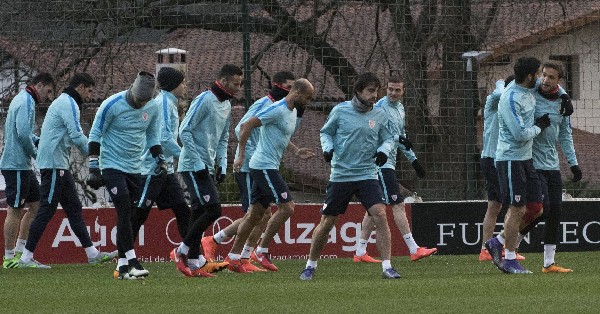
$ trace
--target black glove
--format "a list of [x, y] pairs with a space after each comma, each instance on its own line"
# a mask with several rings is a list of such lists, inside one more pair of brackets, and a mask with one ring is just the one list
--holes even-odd
[[541, 130], [542, 131], [549, 126], [551, 122], [550, 121], [549, 114], [547, 113], [536, 119], [534, 125], [538, 126]]
[[577, 182], [581, 180], [582, 178], [582, 172], [579, 166], [577, 165], [575, 165], [570, 167], [571, 171], [572, 172], [574, 176], [572, 180], [570, 181], [574, 182]]
[[332, 149], [328, 151], [324, 151], [323, 154], [324, 160], [328, 163], [330, 163], [333, 157], [333, 154], [334, 150]]
[[88, 176], [86, 180], [88, 186], [95, 190], [99, 189], [100, 187], [104, 186], [104, 183], [100, 172], [98, 159], [96, 158], [90, 158], [89, 161], [89, 172]]
[[399, 139], [399, 143], [404, 146], [407, 151], [412, 149], [413, 148], [413, 144], [406, 137], [400, 136]]
[[164, 158], [164, 155], [161, 154], [156, 157], [155, 158], [156, 162], [156, 166], [154, 170], [154, 174], [158, 176], [163, 176], [167, 174], [168, 170], [167, 164]]
[[424, 178], [426, 174], [426, 172], [424, 168], [422, 167], [418, 161], [419, 160], [414, 160], [412, 163], [412, 165], [416, 173], [419, 178]]
[[226, 175], [222, 173], [223, 171], [222, 167], [219, 166], [216, 171], [215, 178], [216, 184], [220, 184], [220, 183], [224, 182]]
[[379, 167], [383, 166], [383, 165], [387, 162], [388, 158], [386, 154], [382, 152], [378, 152], [372, 156], [375, 158], [375, 164]]
[[571, 100], [570, 96], [568, 94], [564, 94], [560, 96], [561, 100], [561, 106], [560, 113], [564, 116], [569, 116], [573, 114], [574, 110]]

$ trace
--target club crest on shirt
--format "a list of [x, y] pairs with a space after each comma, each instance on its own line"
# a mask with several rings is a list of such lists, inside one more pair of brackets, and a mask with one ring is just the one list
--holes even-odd
[[374, 120], [369, 120], [369, 126], [371, 129], [375, 127], [376, 123], [376, 121]]
[[203, 198], [207, 203], [210, 199], [210, 195], [204, 195]]
[[392, 195], [391, 197], [393, 201], [396, 201], [397, 199], [397, 195]]
[[519, 202], [521, 199], [521, 195], [515, 195], [514, 199], [515, 199], [516, 202]]
[[149, 117], [148, 113], [147, 112], [143, 112], [142, 115], [142, 117], [143, 121], [147, 121]]
[[287, 195], [288, 196], [287, 192], [283, 192], [282, 194], [281, 192], [281, 195], [283, 199], [287, 199]]
[[117, 187], [113, 187], [113, 188], [109, 190], [111, 191], [113, 195], [116, 195], [118, 191]]

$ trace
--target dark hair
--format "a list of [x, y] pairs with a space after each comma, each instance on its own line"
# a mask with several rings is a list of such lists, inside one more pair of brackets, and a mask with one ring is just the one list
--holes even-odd
[[511, 82], [514, 80], [515, 76], [514, 75], [510, 75], [504, 79], [504, 87], [507, 87], [510, 83]]
[[281, 71], [274, 74], [272, 81], [279, 84], [284, 84], [286, 81], [291, 80], [295, 80], [295, 78], [294, 74], [288, 71]]
[[229, 64], [225, 64], [221, 69], [218, 74], [218, 79], [224, 78], [229, 79], [237, 75], [243, 75], [243, 72], [241, 68], [235, 65]]
[[78, 87], [79, 85], [83, 85], [84, 87], [88, 87], [95, 86], [95, 82], [91, 76], [89, 74], [85, 73], [76, 73], [71, 79], [69, 83], [69, 87], [74, 88]]
[[528, 75], [536, 75], [539, 69], [541, 62], [537, 59], [533, 57], [523, 57], [518, 59], [514, 66], [514, 70], [515, 80], [519, 84], [524, 82]]
[[373, 85], [378, 88], [381, 87], [381, 83], [377, 76], [374, 74], [370, 72], [359, 74], [356, 78], [354, 86], [354, 94], [359, 93], [369, 86]]
[[46, 72], [42, 72], [33, 77], [32, 81], [31, 79], [31, 84], [34, 85], [41, 82], [44, 85], [52, 85], [53, 89], [55, 89], [56, 85], [54, 79], [51, 74], [50, 74]]
[[393, 75], [395, 76], [390, 76], [388, 80], [388, 83], [404, 83], [404, 82], [399, 76]]
[[564, 77], [564, 72], [563, 68], [560, 64], [552, 62], [547, 62], [542, 65], [542, 68], [551, 68], [557, 71], [558, 73], [558, 78], [560, 79]]

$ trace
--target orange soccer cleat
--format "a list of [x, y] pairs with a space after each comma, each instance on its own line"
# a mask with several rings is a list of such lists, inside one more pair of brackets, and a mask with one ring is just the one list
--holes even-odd
[[269, 254], [265, 254], [252, 252], [251, 255], [252, 260], [253, 260], [258, 263], [264, 268], [270, 271], [277, 272], [278, 268], [273, 264], [268, 256], [267, 255]]
[[214, 240], [213, 236], [206, 236], [201, 239], [201, 243], [204, 253], [205, 258], [209, 261], [214, 261], [218, 245]]
[[353, 260], [353, 262], [357, 263], [361, 262], [372, 263], [381, 263], [382, 261], [374, 258], [367, 254], [361, 255], [363, 256], [354, 255]]
[[433, 248], [419, 247], [415, 253], [410, 256], [412, 261], [416, 261], [423, 258], [427, 257], [436, 253], [437, 252], [437, 248]]
[[256, 266], [253, 264], [249, 258], [242, 258], [241, 261], [245, 269], [252, 272], [267, 272], [267, 270]]

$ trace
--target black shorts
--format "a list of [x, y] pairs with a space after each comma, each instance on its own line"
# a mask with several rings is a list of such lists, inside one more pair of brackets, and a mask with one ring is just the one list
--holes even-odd
[[562, 204], [562, 193], [563, 185], [560, 170], [537, 170], [538, 176], [540, 180], [541, 187], [542, 193], [544, 197], [544, 205], [546, 208], [550, 204]]
[[196, 204], [201, 205], [205, 205], [220, 204], [220, 198], [215, 184], [207, 168], [196, 172], [182, 172], [181, 174], [187, 186], [187, 190], [190, 195], [191, 201], [193, 208]]
[[278, 170], [270, 169], [262, 170], [250, 169], [250, 174], [252, 179], [251, 196], [251, 204], [260, 203], [264, 208], [268, 208], [271, 203], [281, 204], [293, 201], [288, 187]]
[[147, 209], [151, 208], [152, 204], [156, 201], [157, 206], [160, 210], [171, 208], [176, 205], [187, 202], [184, 197], [183, 190], [177, 178], [177, 175], [173, 173], [165, 176], [151, 176], [153, 175], [142, 176], [142, 185], [141, 196], [137, 204], [137, 208]]
[[336, 216], [344, 213], [353, 196], [356, 196], [361, 203], [367, 210], [377, 204], [385, 204], [385, 199], [378, 181], [373, 179], [367, 180], [345, 182], [329, 182], [326, 189], [326, 196], [325, 203], [321, 211], [321, 215]]
[[531, 159], [523, 161], [497, 161], [496, 164], [503, 203], [508, 205], [523, 206], [528, 202], [542, 202], [543, 198], [539, 178]]
[[379, 181], [385, 200], [386, 204], [394, 205], [404, 202], [404, 198], [401, 194], [397, 180], [396, 173], [394, 169], [385, 168], [381, 168], [378, 172], [378, 177]]
[[485, 182], [486, 186], [488, 200], [491, 201], [502, 202], [502, 198], [499, 185], [498, 174], [495, 164], [494, 158], [484, 157], [480, 159], [481, 172], [482, 171], [485, 178]]
[[2, 170], [1, 172], [5, 179], [6, 189], [5, 187], [5, 192], [7, 200], [7, 205], [13, 208], [22, 208], [25, 203], [39, 202], [40, 198], [40, 188], [35, 173], [31, 170]]
[[242, 209], [243, 212], [247, 212], [249, 207], [252, 183], [252, 179], [249, 172], [235, 172], [234, 175], [240, 192]]
[[141, 179], [141, 175], [139, 174], [126, 173], [120, 170], [112, 169], [102, 169], [102, 177], [105, 183], [106, 189], [109, 193], [110, 198], [114, 201], [119, 198], [126, 197], [132, 201], [139, 200], [139, 188]]

